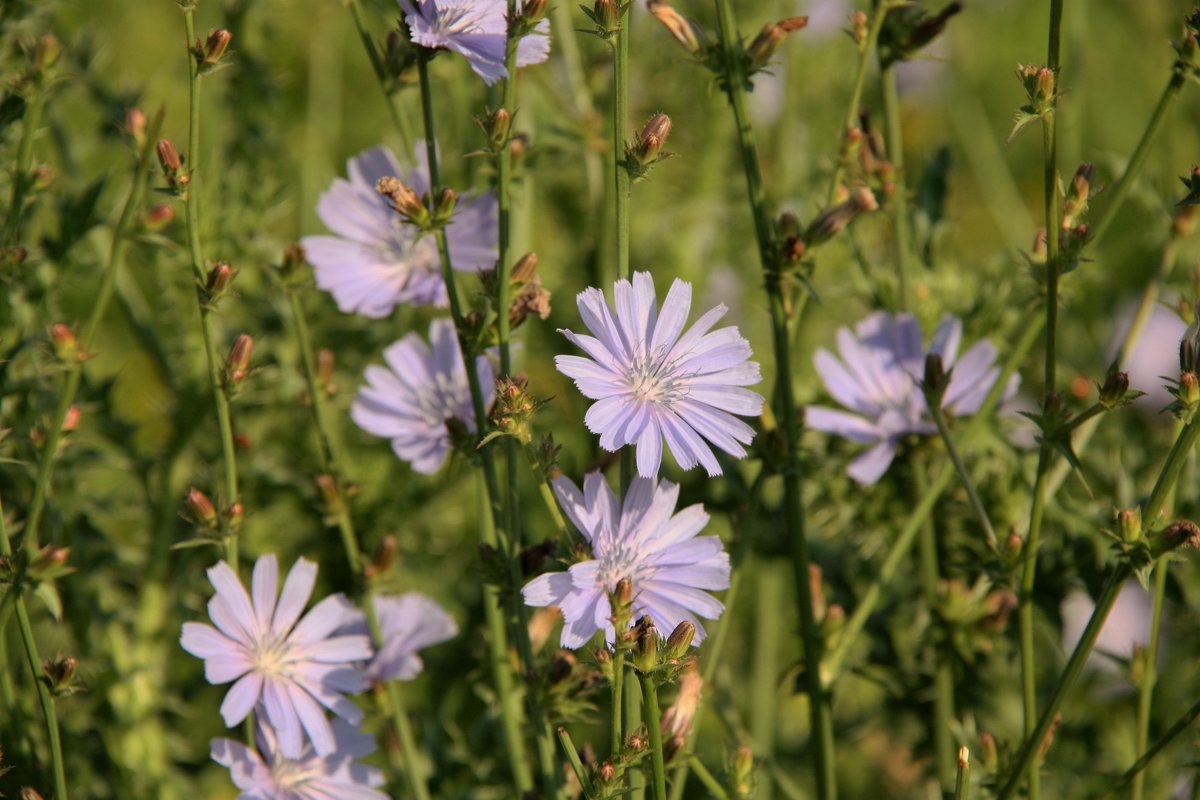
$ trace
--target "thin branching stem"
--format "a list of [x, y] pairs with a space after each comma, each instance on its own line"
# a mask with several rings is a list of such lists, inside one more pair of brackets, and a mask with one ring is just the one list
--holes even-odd
[[769, 301], [777, 376], [776, 397], [778, 404], [775, 417], [784, 425], [786, 462], [783, 469], [785, 495], [784, 510], [786, 537], [791, 544], [805, 660], [809, 666], [805, 673], [810, 709], [813, 765], [819, 800], [833, 800], [837, 794], [832, 713], [829, 694], [821, 676], [823, 641], [815, 619], [812, 598], [808, 591], [810, 559], [801, 489], [802, 467], [800, 461], [800, 426], [793, 396], [789, 331], [782, 282], [774, 260], [773, 225], [765, 200], [757, 148], [746, 104], [744, 55], [731, 0], [716, 0], [720, 37], [725, 56], [725, 89], [734, 113], [763, 274]]
[[[194, 7], [190, 4], [183, 7], [189, 70], [189, 90], [188, 181], [185, 200], [188, 249], [196, 293], [209, 378], [217, 414], [222, 452], [224, 487], [223, 507], [227, 508], [238, 502], [238, 476], [233, 431], [230, 413], [230, 399], [216, 347], [212, 307], [205, 289], [206, 275], [200, 237], [200, 192], [199, 179], [201, 172], [198, 168], [200, 149], [200, 65], [195, 52]], [[231, 528], [226, 514], [220, 514], [226, 559], [236, 573], [238, 566], [238, 531]]]
[[[15, 578], [8, 590], [14, 608], [21, 640], [44, 719], [51, 755], [56, 800], [68, 800], [65, 768], [55, 699], [36, 644], [24, 596], [24, 583], [27, 575], [22, 571]], [[12, 557], [12, 549], [5, 522], [3, 504], [0, 498], [0, 556]]]
[[36, 74], [30, 82], [31, 90], [22, 122], [22, 130], [13, 177], [12, 191], [5, 221], [3, 241], [6, 246], [16, 243], [19, 239], [26, 196], [35, 183], [32, 171], [33, 145], [42, 121], [46, 95], [46, 81], [44, 75]]
[[943, 411], [938, 402], [927, 402], [928, 408], [956, 472], [967, 494], [973, 510], [984, 531], [989, 548], [995, 551], [998, 545], [995, 530], [985, 507], [958, 451]]
[[1187, 711], [1147, 750], [1133, 764], [1112, 787], [1110, 794], [1122, 789], [1138, 776], [1162, 750], [1166, 748], [1176, 737], [1190, 726], [1200, 715], [1200, 700]]
[[645, 724], [649, 735], [651, 755], [651, 769], [655, 800], [668, 800], [666, 788], [666, 775], [662, 737], [660, 726], [661, 715], [658, 699], [658, 683], [651, 673], [639, 673], [644, 709]]
[[888, 199], [892, 225], [892, 249], [897, 278], [897, 298], [896, 307], [902, 310], [907, 309], [907, 280], [910, 245], [910, 230], [908, 218], [908, 201], [904, 162], [901, 114], [894, 64], [882, 68], [880, 76], [884, 111], [885, 133], [885, 143], [888, 159], [894, 170], [895, 189]]
[[[98, 328], [107, 310], [113, 291], [118, 271], [122, 268], [130, 227], [140, 207], [150, 165], [154, 158], [154, 149], [162, 123], [162, 113], [158, 112], [147, 128], [143, 144], [140, 148], [130, 191], [112, 234], [108, 257], [100, 285], [93, 301], [92, 311], [79, 339], [81, 358], [90, 352]], [[78, 392], [82, 378], [82, 360], [76, 360], [68, 366], [58, 397], [58, 403], [46, 436], [46, 441], [39, 461], [33, 498], [22, 539], [27, 552], [32, 552], [39, 544], [40, 525], [59, 452], [64, 423]]]
[[858, 127], [861, 99], [867, 73], [883, 23], [892, 6], [892, 2], [884, 1], [876, 4], [872, 12], [865, 41], [859, 44], [859, 50], [854, 82], [848, 103], [844, 126], [841, 132], [842, 142], [837, 164], [832, 175], [825, 205], [832, 206], [837, 202], [842, 182], [849, 165], [850, 152], [846, 145], [846, 134]]

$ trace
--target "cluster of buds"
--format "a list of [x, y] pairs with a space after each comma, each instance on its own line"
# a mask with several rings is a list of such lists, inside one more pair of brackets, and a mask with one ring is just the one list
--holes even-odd
[[532, 442], [532, 415], [547, 401], [535, 397], [528, 392], [526, 379], [506, 376], [496, 380], [496, 399], [490, 414], [490, 419], [494, 430], [479, 443], [480, 447], [498, 436], [513, 436], [524, 445]]
[[931, 13], [916, 3], [898, 3], [887, 12], [878, 42], [881, 64], [886, 67], [897, 61], [907, 60], [929, 44], [943, 32], [949, 20], [963, 10], [963, 3], [958, 0], [954, 0], [935, 13]]
[[416, 191], [394, 176], [379, 178], [376, 184], [376, 191], [385, 197], [394, 210], [402, 217], [403, 221], [427, 232], [442, 228], [450, 222], [457, 204], [458, 194], [452, 189], [443, 187], [436, 199], [427, 194], [418, 197]]
[[662, 113], [656, 113], [646, 122], [641, 131], [637, 134], [634, 143], [626, 145], [624, 165], [630, 175], [632, 181], [637, 181], [645, 177], [653, 165], [662, 160], [671, 157], [671, 153], [663, 151], [662, 148], [669, 136], [672, 124], [670, 118]]
[[192, 487], [187, 494], [181, 516], [201, 530], [210, 531], [219, 531], [223, 524], [230, 533], [237, 532], [244, 520], [244, 507], [241, 502], [234, 502], [223, 512], [219, 512], [210, 498], [200, 490]]
[[1035, 121], [1046, 119], [1053, 113], [1057, 97], [1057, 80], [1054, 71], [1046, 67], [1018, 64], [1016, 74], [1024, 89], [1027, 97], [1027, 102], [1019, 107], [1015, 117], [1014, 124], [1006, 140], [1010, 143], [1023, 128]]
[[619, 751], [610, 758], [592, 767], [590, 777], [591, 788], [585, 796], [599, 800], [622, 800], [629, 796], [629, 789], [624, 778], [625, 772], [641, 763], [650, 752], [648, 734], [645, 726], [640, 726], [637, 730], [630, 734], [623, 743]]
[[628, 11], [632, 5], [632, 0], [621, 3], [616, 0], [596, 0], [590, 10], [584, 5], [579, 6], [594, 24], [594, 34], [605, 41], [612, 42], [621, 29], [621, 20]]
[[240, 334], [235, 340], [226, 359], [223, 378], [226, 391], [231, 395], [235, 393], [252, 372], [250, 365], [254, 343], [253, 338], [246, 334]]
[[185, 196], [187, 187], [190, 182], [190, 172], [184, 170], [184, 160], [170, 140], [165, 138], [158, 141], [157, 148], [157, 154], [164, 178], [170, 191], [181, 197]]
[[1196, 64], [1196, 55], [1198, 47], [1198, 36], [1200, 36], [1200, 9], [1193, 9], [1189, 16], [1185, 18], [1184, 31], [1181, 40], [1174, 45], [1178, 57], [1173, 68], [1174, 80], [1181, 82], [1188, 77], [1200, 80], [1200, 68]]
[[551, 294], [543, 286], [537, 273], [538, 259], [536, 253], [530, 252], [523, 256], [514, 266], [511, 272], [511, 280], [514, 290], [508, 311], [510, 328], [516, 328], [532, 315], [546, 321], [551, 311]]
[[224, 29], [216, 29], [209, 32], [204, 41], [197, 39], [193, 48], [193, 55], [196, 61], [199, 74], [204, 74], [220, 68], [227, 64], [225, 58], [227, 49], [232, 37], [231, 33]]
[[972, 586], [959, 579], [940, 581], [938, 589], [938, 615], [944, 628], [939, 632], [964, 661], [970, 663], [992, 651], [998, 638], [1002, 636], [1010, 616], [1017, 606], [1017, 596], [1006, 586], [994, 586], [987, 578], [980, 578]]

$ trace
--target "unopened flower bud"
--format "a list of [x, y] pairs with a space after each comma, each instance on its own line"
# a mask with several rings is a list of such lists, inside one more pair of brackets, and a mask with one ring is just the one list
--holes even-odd
[[328, 513], [335, 513], [341, 510], [342, 506], [341, 492], [337, 481], [331, 474], [319, 474], [314, 480], [320, 493], [323, 507]]
[[1163, 529], [1150, 535], [1150, 548], [1152, 556], [1156, 558], [1178, 549], [1200, 549], [1200, 527], [1190, 520], [1177, 520]]
[[617, 774], [614, 765], [610, 762], [606, 761], [597, 768], [596, 773], [596, 780], [602, 784], [608, 784], [615, 780]]
[[864, 11], [858, 10], [851, 14], [849, 18], [850, 28], [846, 31], [860, 48], [864, 46], [868, 37], [868, 29], [869, 21], [868, 16]]
[[644, 673], [649, 673], [657, 665], [658, 657], [659, 635], [652, 621], [649, 616], [643, 616], [638, 620], [635, 630], [634, 664], [638, 670]]
[[209, 272], [205, 284], [206, 299], [210, 302], [219, 298], [229, 288], [236, 274], [230, 265], [224, 262], [217, 262]]
[[476, 118], [476, 122], [482, 130], [493, 150], [499, 150], [505, 146], [508, 141], [511, 127], [512, 115], [506, 108], [501, 107]]
[[663, 753], [664, 763], [669, 764], [677, 754], [683, 751], [686, 745], [686, 738], [682, 736], [673, 736], [663, 743]]
[[1046, 67], [1042, 67], [1038, 72], [1036, 77], [1034, 101], [1036, 106], [1040, 108], [1049, 104], [1055, 95], [1056, 83], [1056, 78], [1054, 72]]
[[1094, 176], [1094, 168], [1091, 163], [1085, 162], [1079, 166], [1068, 189], [1063, 208], [1062, 228], [1066, 229], [1074, 225], [1086, 210], [1090, 192], [1091, 183]]
[[1198, 402], [1200, 402], [1200, 380], [1195, 372], [1185, 372], [1181, 374], [1179, 382], [1179, 400], [1187, 406], [1192, 407]]
[[525, 0], [520, 13], [521, 23], [527, 27], [531, 27], [543, 19], [547, 12], [547, 0]]
[[512, 281], [519, 283], [524, 283], [533, 278], [536, 273], [539, 261], [537, 254], [533, 252], [529, 252], [520, 258], [513, 268], [511, 274]]
[[154, 232], [162, 230], [174, 220], [175, 214], [173, 207], [168, 203], [157, 203], [149, 209], [142, 218], [143, 224], [147, 230]]
[[1107, 408], [1114, 408], [1120, 405], [1128, 392], [1130, 383], [1127, 373], [1114, 369], [1107, 374], [1104, 381], [1099, 390], [1099, 402]]
[[136, 107], [126, 109], [124, 129], [140, 147], [145, 140], [145, 135], [147, 119], [143, 111]]
[[210, 66], [218, 64], [224, 55], [232, 36], [228, 30], [218, 29], [209, 33], [204, 45], [201, 57], [201, 64]]
[[451, 188], [445, 187], [440, 192], [436, 201], [434, 214], [436, 221], [443, 224], [449, 222], [453, 214], [457, 204], [458, 196], [457, 192]]
[[690, 54], [697, 55], [703, 51], [707, 43], [702, 44], [701, 39], [704, 35], [702, 31], [695, 23], [679, 14], [668, 2], [651, 2], [648, 6], [650, 12]]
[[878, 205], [873, 193], [867, 187], [857, 187], [845, 201], [826, 210], [811, 222], [804, 235], [805, 240], [810, 247], [827, 241], [840, 232], [861, 213], [876, 210]]
[[299, 243], [293, 242], [285, 246], [279, 266], [279, 270], [282, 277], [289, 279], [299, 274], [307, 259], [306, 251]]
[[741, 794], [748, 794], [753, 776], [754, 760], [752, 749], [745, 745], [740, 745], [733, 756], [732, 775], [736, 789]]
[[219, 520], [214, 504], [204, 493], [193, 487], [189, 491], [185, 501], [188, 513], [191, 519], [202, 528], [214, 529], [218, 526]]
[[226, 364], [226, 373], [228, 382], [235, 386], [240, 383], [247, 377], [254, 344], [252, 337], [246, 334], [241, 334], [236, 339], [229, 352]]
[[47, 33], [39, 38], [35, 46], [33, 64], [35, 72], [40, 74], [50, 68], [58, 61], [62, 50], [60, 41], [51, 33]]
[[998, 747], [994, 735], [989, 732], [985, 731], [980, 736], [980, 747], [982, 754], [981, 760], [985, 768], [989, 771], [995, 771], [998, 765]]
[[1129, 545], [1142, 539], [1142, 522], [1140, 508], [1124, 508], [1115, 513], [1121, 540]]
[[245, 511], [244, 506], [241, 502], [235, 502], [229, 506], [225, 513], [227, 523], [229, 530], [235, 532], [239, 530], [244, 520]]
[[1194, 205], [1186, 205], [1177, 207], [1172, 217], [1172, 225], [1171, 234], [1173, 239], [1180, 239], [1188, 237], [1194, 232], [1196, 225], [1197, 207]]
[[614, 599], [619, 606], [628, 607], [632, 601], [632, 581], [628, 578], [623, 578], [617, 583], [614, 595]]
[[328, 395], [333, 395], [337, 388], [334, 380], [335, 374], [335, 357], [331, 349], [323, 348], [316, 353], [316, 377], [318, 386]]
[[638, 135], [631, 156], [643, 165], [647, 165], [659, 159], [661, 149], [670, 134], [672, 124], [670, 118], [662, 113], [657, 113], [650, 118]]
[[167, 139], [160, 139], [157, 146], [157, 154], [164, 178], [171, 189], [177, 191], [188, 184], [190, 179], [188, 175], [182, 171], [182, 159], [172, 142]]
[[73, 363], [81, 361], [82, 349], [72, 328], [64, 323], [54, 323], [50, 329], [50, 336], [53, 343], [56, 355], [64, 362]]
[[398, 553], [398, 541], [395, 535], [390, 534], [383, 536], [370, 561], [364, 568], [364, 575], [369, 579], [374, 579], [389, 572], [394, 566]]
[[408, 222], [422, 228], [428, 226], [430, 219], [430, 214], [420, 197], [414, 190], [395, 177], [389, 176], [378, 179], [375, 187], [377, 192], [387, 198], [392, 208]]
[[71, 404], [68, 408], [63, 420], [61, 431], [64, 433], [69, 433], [76, 430], [81, 420], [82, 414], [81, 410], [78, 405]]
[[75, 676], [78, 663], [74, 657], [67, 656], [63, 658], [44, 662], [43, 667], [52, 690], [56, 694], [70, 693]]
[[598, 28], [605, 33], [612, 34], [619, 30], [620, 10], [615, 0], [595, 0], [593, 8], [593, 18]]
[[799, 16], [785, 19], [775, 23], [767, 23], [760, 31], [745, 51], [751, 62], [750, 72], [761, 70], [782, 44], [790, 32], [801, 29], [807, 25], [807, 17]]
[[685, 620], [678, 624], [667, 639], [667, 659], [679, 660], [686, 656], [695, 639], [696, 627], [691, 621]]
[[33, 788], [27, 786], [20, 789], [19, 794], [19, 800], [43, 800], [42, 795]]

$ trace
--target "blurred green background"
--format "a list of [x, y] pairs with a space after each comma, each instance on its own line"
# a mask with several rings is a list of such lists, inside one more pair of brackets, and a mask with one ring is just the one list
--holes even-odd
[[[78, 797], [232, 797], [225, 770], [208, 762], [208, 738], [224, 734], [217, 708], [225, 689], [204, 684], [200, 663], [177, 648], [179, 624], [203, 617], [212, 549], [162, 550], [192, 534], [178, 512], [189, 485], [215, 492], [221, 455], [205, 377], [181, 218], [158, 230], [139, 227], [117, 297], [86, 369], [83, 416], [57, 471], [46, 534], [71, 544], [77, 573], [62, 581], [64, 624], [37, 608], [43, 654], [75, 654], [85, 690], [60, 701], [71, 781]], [[221, 306], [222, 353], [241, 331], [254, 335], [257, 375], [234, 409], [247, 515], [243, 552], [320, 559], [322, 592], [352, 588], [336, 534], [323, 524], [313, 477], [319, 470], [287, 304], [273, 271], [287, 242], [322, 232], [315, 201], [354, 153], [383, 142], [410, 159], [343, 2], [200, 1], [197, 27], [232, 30], [232, 66], [205, 79], [199, 182], [205, 257], [235, 265], [237, 297]], [[1, 276], [4, 353], [15, 354], [0, 385], [0, 492], [13, 525], [25, 515], [36, 461], [31, 434], [54, 406], [57, 378], [44, 334], [50, 323], [85, 318], [134, 165], [122, 128], [126, 108], [165, 109], [164, 135], [185, 147], [188, 102], [182, 14], [173, 0], [4, 1], [0, 31], [6, 95], [15, 96], [32, 41], [50, 30], [65, 46], [34, 155], [53, 172], [34, 198], [22, 240], [31, 258]], [[921, 264], [913, 308], [928, 332], [944, 312], [964, 317], [967, 340], [1002, 336], [1040, 294], [1023, 257], [1042, 222], [1042, 146], [1036, 126], [1005, 144], [1022, 92], [1013, 69], [1045, 58], [1046, 4], [1030, 0], [978, 0], [921, 57], [900, 67], [905, 155]], [[427, 670], [406, 692], [439, 797], [508, 797], [507, 774], [484, 653], [475, 473], [461, 460], [431, 478], [414, 474], [345, 414], [366, 366], [396, 337], [428, 326], [426, 309], [375, 321], [339, 314], [330, 297], [314, 289], [305, 299], [316, 344], [337, 354], [337, 427], [356, 494], [353, 514], [370, 550], [388, 533], [400, 539], [396, 589], [420, 589], [448, 606], [464, 635], [425, 654]], [[554, 397], [535, 424], [563, 444], [562, 469], [576, 480], [599, 453], [581, 424], [586, 401], [552, 367], [551, 355], [567, 350], [555, 327], [579, 328], [574, 293], [612, 278], [611, 216], [606, 213], [610, 54], [606, 43], [564, 27], [555, 14], [551, 62], [522, 71], [515, 128], [529, 136], [519, 175], [514, 253], [536, 250], [555, 312], [520, 329], [519, 363], [536, 394]], [[639, 4], [632, 23], [631, 126], [662, 110], [674, 120], [667, 160], [632, 195], [632, 264], [653, 271], [661, 293], [675, 275], [696, 283], [697, 309], [725, 301], [773, 380], [766, 309], [732, 120], [724, 96]], [[758, 796], [808, 796], [807, 709], [795, 686], [799, 650], [791, 565], [774, 515], [781, 488], [767, 480], [764, 515], [743, 519], [745, 490], [757, 470], [749, 461], [725, 481], [665, 469], [684, 484], [684, 502], [705, 502], [744, 575], [697, 750], [715, 768], [743, 741], [763, 760]], [[1187, 2], [1068, 3], [1064, 32], [1058, 152], [1065, 177], [1084, 160], [1096, 163], [1094, 207], [1100, 210], [1166, 86]], [[758, 76], [751, 102], [771, 204], [810, 220], [824, 204], [854, 75], [855, 46], [842, 31], [855, 3], [738, 3], [737, 15], [747, 38], [768, 20], [809, 13], [810, 28], [791, 35], [769, 75]], [[912, 580], [893, 586], [835, 703], [844, 797], [929, 798], [928, 639], [938, 634]], [[1124, 309], [1158, 270], [1182, 176], [1200, 159], [1200, 86], [1186, 85], [1111, 233], [1064, 282], [1059, 351], [1061, 381], [1102, 379]], [[1108, 553], [1099, 529], [1148, 490], [1172, 436], [1164, 402], [1110, 416], [1051, 509], [1037, 587], [1041, 685], [1048, 688], [1062, 661], [1060, 603], [1071, 589], [1097, 594]], [[914, 500], [903, 478], [862, 491], [843, 475], [853, 447], [807, 433], [809, 527], [829, 600], [852, 610]], [[818, 252], [812, 284], [820, 301], [807, 309], [791, 366], [800, 402], [825, 401], [811, 354], [893, 292], [886, 214], [870, 215]], [[1069, 703], [1045, 772], [1047, 797], [1091, 797], [1134, 758], [1133, 696], [1120, 674], [1095, 672]], [[1013, 747], [1021, 725], [1015, 630], [968, 628], [956, 674], [962, 740], [976, 751], [982, 730]], [[498, 101], [456, 55], [433, 62], [439, 139], [449, 185], [484, 190], [493, 176], [474, 117]], [[1155, 732], [1196, 698], [1198, 573], [1188, 564], [1171, 573], [1166, 657], [1155, 703]], [[1011, 417], [965, 446], [998, 529], [1024, 531], [1035, 453], [1010, 444]], [[2, 695], [26, 713], [0, 716], [0, 747], [15, 771], [0, 779], [0, 792], [32, 783], [50, 795], [34, 695], [12, 645]], [[956, 487], [941, 504], [936, 518], [947, 572], [967, 584], [982, 579], [987, 557], [965, 497]], [[1149, 797], [1167, 797], [1178, 780], [1191, 793], [1192, 737], [1151, 768]], [[1165, 303], [1194, 298], [1200, 245], [1193, 236], [1176, 249]], [[382, 43], [399, 16], [392, 2], [364, 3], [374, 40]], [[535, 542], [553, 530], [530, 485], [525, 529]], [[6, 165], [14, 162], [21, 118], [6, 113], [0, 133]], [[419, 133], [419, 98], [411, 85], [395, 97], [410, 130]], [[602, 714], [572, 723], [576, 741], [604, 742]], [[1197, 513], [1196, 472], [1180, 482], [1178, 516]], [[1029, 405], [1041, 396], [1039, 356], [1021, 368]], [[1139, 358], [1164, 354], [1168, 371], [1178, 342], [1160, 334]], [[679, 1], [678, 10], [714, 27], [710, 5]], [[862, 99], [882, 128], [875, 69]], [[570, 28], [588, 25], [568, 1]], [[913, 445], [922, 458], [942, 458], [939, 449]]]

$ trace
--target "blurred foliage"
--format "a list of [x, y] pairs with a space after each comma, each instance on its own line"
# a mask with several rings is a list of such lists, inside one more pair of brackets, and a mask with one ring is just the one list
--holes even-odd
[[[220, 458], [179, 208], [164, 228], [137, 224], [116, 297], [85, 365], [79, 428], [68, 435], [53, 484], [42, 539], [70, 545], [76, 573], [58, 582], [65, 610], [60, 625], [35, 601], [36, 630], [43, 656], [76, 655], [83, 691], [59, 699], [70, 779], [76, 797], [232, 797], [225, 770], [208, 761], [208, 740], [224, 732], [217, 708], [225, 689], [204, 683], [201, 664], [177, 647], [180, 623], [204, 617], [212, 549], [169, 549], [193, 534], [180, 509], [189, 485], [216, 494]], [[335, 532], [324, 524], [314, 477], [320, 469], [288, 306], [274, 270], [287, 243], [321, 230], [314, 203], [351, 155], [381, 142], [407, 155], [344, 4], [327, 0], [202, 0], [198, 25], [232, 30], [232, 67], [205, 80], [200, 185], [205, 256], [236, 267], [235, 296], [220, 306], [221, 353], [241, 331], [254, 335], [257, 374], [234, 408], [245, 509], [244, 555], [277, 552], [285, 566], [302, 554], [322, 564], [318, 592], [355, 589]], [[24, 261], [0, 265], [0, 490], [11, 534], [18, 533], [33, 495], [38, 432], [54, 409], [60, 371], [46, 333], [51, 323], [86, 319], [133, 170], [133, 148], [122, 132], [127, 108], [166, 109], [165, 134], [183, 147], [188, 111], [183, 25], [176, 2], [5, 0], [0, 8], [0, 150], [14, 164], [28, 102], [22, 78], [37, 37], [51, 31], [64, 43], [33, 150], [41, 174], [24, 214]], [[991, 336], [1004, 356], [1015, 339], [1014, 324], [1041, 296], [1024, 259], [1042, 215], [1041, 137], [1003, 143], [1022, 95], [1012, 67], [1044, 57], [1045, 4], [1025, 0], [970, 3], [933, 47], [898, 68], [919, 270], [911, 307], [928, 331], [945, 312], [963, 316], [968, 340]], [[399, 539], [398, 585], [437, 597], [461, 623], [462, 637], [425, 653], [426, 671], [405, 690], [438, 797], [507, 797], [507, 771], [484, 650], [476, 477], [461, 459], [431, 478], [411, 473], [386, 445], [350, 425], [347, 410], [363, 371], [394, 338], [427, 325], [428, 312], [405, 309], [379, 322], [338, 313], [330, 297], [315, 290], [304, 295], [315, 344], [336, 352], [335, 424], [354, 484], [353, 513], [368, 553], [388, 534]], [[941, 610], [925, 607], [915, 580], [897, 580], [874, 618], [835, 699], [843, 796], [929, 798], [930, 642], [953, 641], [959, 741], [978, 753], [983, 731], [1014, 751], [1021, 727], [1016, 627], [979, 628], [979, 614], [947, 611], [984, 578], [1007, 585], [956, 482], [935, 513], [948, 599]], [[523, 71], [515, 127], [530, 138], [519, 163], [514, 254], [535, 250], [555, 306], [550, 321], [521, 328], [519, 360], [536, 394], [553, 398], [535, 422], [564, 446], [560, 465], [576, 479], [599, 454], [581, 423], [586, 401], [551, 365], [564, 343], [555, 328], [578, 326], [572, 295], [613, 277], [606, 155], [610, 52], [600, 40], [556, 27], [552, 63]], [[661, 110], [673, 118], [672, 153], [633, 193], [632, 264], [652, 270], [661, 289], [674, 275], [696, 282], [698, 307], [724, 301], [773, 376], [767, 318], [732, 121], [723, 96], [640, 6], [634, 8], [631, 125]], [[741, 742], [765, 759], [758, 797], [808, 782], [806, 700], [796, 689], [798, 627], [775, 477], [763, 482], [763, 514], [744, 513], [758, 466], [750, 459], [721, 482], [666, 467], [686, 502], [705, 502], [744, 575], [696, 751], [716, 765]], [[1169, 75], [1186, 2], [1070, 4], [1065, 24], [1059, 156], [1064, 175], [1083, 159], [1096, 163], [1094, 207], [1102, 208]], [[824, 203], [853, 74], [855, 47], [840, 31], [853, 6], [834, 0], [782, 4], [764, 0], [739, 9], [744, 34], [779, 16], [811, 14], [755, 83], [752, 106], [771, 203], [811, 220]], [[1200, 149], [1200, 89], [1187, 86], [1109, 235], [1063, 283], [1059, 364], [1071, 408], [1084, 409], [1114, 352], [1122, 314], [1158, 269], [1180, 185]], [[1148, 491], [1172, 438], [1163, 400], [1107, 415], [1083, 459], [1082, 480], [1069, 476], [1049, 509], [1036, 589], [1040, 685], [1047, 692], [1062, 665], [1060, 602], [1073, 589], [1097, 596], [1109, 555], [1100, 528]], [[913, 441], [887, 480], [864, 492], [843, 474], [853, 448], [811, 432], [805, 436], [809, 527], [827, 601], [852, 611], [913, 503], [910, 473], [946, 458], [939, 443]], [[886, 214], [873, 214], [820, 250], [791, 369], [801, 403], [823, 397], [810, 354], [895, 291]], [[1134, 759], [1134, 695], [1120, 670], [1094, 670], [1068, 702], [1045, 767], [1045, 797], [1093, 797]], [[0, 675], [1, 792], [32, 784], [49, 796], [47, 752], [36, 701], [12, 626]], [[454, 56], [434, 61], [440, 144], [450, 185], [482, 189], [494, 175], [486, 159], [462, 157], [484, 145], [472, 118], [499, 100]], [[1025, 528], [1036, 453], [1007, 438], [1022, 423], [1014, 416], [961, 445], [1002, 539]], [[1195, 700], [1200, 570], [1188, 562], [1172, 568], [1152, 738]], [[1197, 735], [1190, 734], [1149, 769], [1148, 797], [1200, 796], [1190, 771]], [[1174, 252], [1163, 304], [1195, 299], [1200, 242], [1187, 237]], [[530, 481], [520, 502], [530, 542], [553, 530]], [[378, 0], [364, 4], [377, 43], [395, 25], [397, 6]], [[1196, 517], [1199, 482], [1193, 467], [1181, 479], [1176, 515]], [[1021, 365], [1027, 406], [1042, 395], [1040, 355]], [[405, 85], [396, 102], [411, 131], [420, 129], [417, 90]], [[575, 36], [583, 85], [572, 85], [561, 37]], [[603, 715], [588, 715], [574, 740], [604, 742]], [[680, 2], [680, 10], [713, 27], [711, 7]], [[879, 89], [871, 76], [862, 102], [879, 119]], [[1176, 341], [1157, 339], [1140, 355], [1174, 350]], [[12, 170], [0, 175], [0, 198], [11, 196]], [[168, 196], [147, 193], [143, 215]]]

